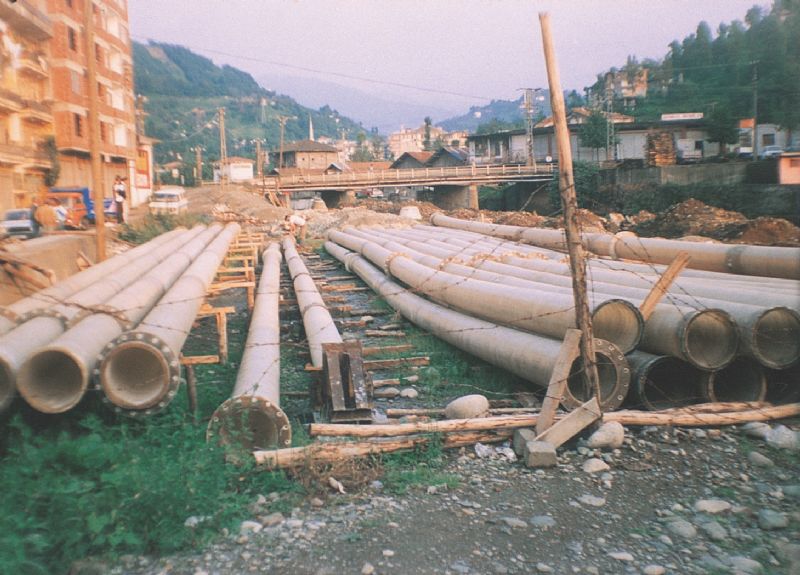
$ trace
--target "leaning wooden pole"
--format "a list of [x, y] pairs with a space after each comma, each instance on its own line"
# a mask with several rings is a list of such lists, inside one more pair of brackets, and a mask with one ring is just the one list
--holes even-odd
[[569, 257], [576, 311], [575, 315], [577, 327], [581, 332], [581, 351], [584, 367], [584, 375], [589, 389], [593, 389], [597, 399], [601, 398], [594, 348], [592, 324], [587, 295], [585, 255], [577, 219], [577, 206], [573, 172], [569, 132], [566, 119], [565, 107], [550, 26], [549, 13], [540, 13], [539, 17], [542, 31], [542, 38], [546, 63], [558, 152], [559, 178], [559, 188], [565, 224], [565, 234]]

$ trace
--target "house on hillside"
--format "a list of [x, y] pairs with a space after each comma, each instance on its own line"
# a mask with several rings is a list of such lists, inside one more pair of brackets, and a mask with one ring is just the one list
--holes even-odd
[[[333, 146], [310, 140], [302, 140], [294, 142], [290, 142], [283, 147], [283, 167], [293, 167], [303, 169], [325, 169], [332, 164], [339, 162], [339, 151]], [[270, 159], [273, 165], [280, 167], [280, 157], [281, 153], [280, 149], [270, 151]]]
[[429, 159], [433, 156], [433, 152], [425, 151], [420, 152], [405, 152], [390, 165], [390, 169], [411, 169], [423, 167]]
[[463, 166], [467, 164], [469, 158], [469, 154], [467, 150], [449, 147], [441, 147], [431, 156], [425, 164], [425, 167], [450, 167]]

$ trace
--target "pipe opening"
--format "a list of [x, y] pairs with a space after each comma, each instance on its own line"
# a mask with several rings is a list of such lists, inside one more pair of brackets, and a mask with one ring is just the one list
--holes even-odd
[[767, 387], [766, 377], [763, 368], [756, 362], [747, 358], [739, 357], [726, 368], [708, 374], [705, 386], [705, 392], [707, 400], [713, 402], [736, 402], [763, 401], [766, 395]]
[[644, 322], [640, 312], [633, 304], [622, 300], [609, 300], [597, 306], [592, 315], [594, 337], [614, 343], [624, 354], [634, 350], [643, 336]]
[[57, 349], [40, 351], [29, 358], [23, 365], [18, 374], [17, 385], [20, 393], [33, 408], [44, 413], [61, 413], [74, 407], [82, 399], [88, 384], [88, 379], [79, 361], [67, 352]]
[[125, 342], [112, 350], [103, 362], [101, 369], [101, 385], [109, 400], [117, 406], [132, 409], [145, 409], [154, 405], [164, 396], [168, 389], [170, 378], [170, 372], [168, 364], [161, 352], [147, 344], [139, 342]]
[[766, 369], [767, 387], [766, 400], [774, 404], [781, 404], [792, 403], [800, 401], [800, 363], [788, 369], [778, 370]]
[[690, 364], [673, 357], [663, 356], [656, 359], [649, 365], [642, 368], [635, 377], [636, 393], [637, 398], [646, 409], [652, 411], [671, 408], [683, 407], [697, 403], [702, 397], [703, 372]]
[[[621, 403], [621, 398], [617, 404], [616, 399], [619, 392], [620, 384], [616, 366], [611, 357], [599, 350], [595, 350], [595, 355], [600, 388], [601, 406], [605, 409], [618, 407]], [[594, 396], [594, 389], [588, 390], [583, 376], [584, 366], [582, 358], [578, 357], [573, 361], [567, 383], [567, 391], [580, 403], [584, 403]], [[607, 407], [612, 404], [616, 404], [614, 407]]]
[[681, 343], [683, 345], [687, 360], [703, 369], [716, 370], [728, 365], [734, 358], [738, 348], [738, 337], [734, 323], [726, 312], [719, 310], [704, 310], [694, 314], [686, 323]]
[[780, 369], [791, 365], [800, 358], [800, 315], [787, 308], [773, 308], [761, 315], [754, 325], [752, 338], [753, 352], [757, 359], [769, 367]]
[[215, 434], [222, 445], [234, 446], [248, 452], [255, 450], [287, 447], [290, 443], [290, 427], [287, 416], [268, 401], [256, 398], [251, 401], [244, 401], [234, 398], [230, 407], [217, 412], [210, 427], [210, 434]]

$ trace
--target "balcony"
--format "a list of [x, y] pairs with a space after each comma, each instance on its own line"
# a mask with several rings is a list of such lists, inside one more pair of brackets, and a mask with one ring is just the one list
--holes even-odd
[[11, 166], [22, 166], [38, 168], [46, 168], [50, 167], [49, 161], [46, 154], [37, 148], [24, 146], [15, 144], [0, 144], [0, 165]]
[[29, 0], [17, 0], [13, 2], [4, 1], [0, 3], [0, 19], [7, 21], [16, 32], [30, 39], [37, 41], [45, 41], [52, 37], [53, 33], [52, 23], [45, 13], [36, 8]]
[[53, 124], [53, 118], [50, 105], [31, 100], [26, 100], [24, 103], [24, 107], [20, 114], [23, 120], [36, 124]]
[[0, 87], [0, 114], [6, 114], [18, 112], [23, 109], [24, 105], [22, 97], [15, 92]]
[[42, 54], [23, 53], [21, 57], [17, 60], [18, 66], [18, 72], [23, 75], [37, 79], [45, 79], [49, 77], [49, 69], [47, 61]]

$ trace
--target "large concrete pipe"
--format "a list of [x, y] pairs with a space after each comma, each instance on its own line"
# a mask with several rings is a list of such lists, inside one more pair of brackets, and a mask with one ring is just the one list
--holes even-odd
[[133, 248], [88, 268], [61, 281], [56, 284], [33, 295], [13, 303], [5, 307], [0, 307], [0, 335], [6, 333], [27, 319], [31, 314], [64, 301], [72, 295], [88, 287], [93, 283], [103, 279], [125, 266], [131, 261], [159, 246], [187, 230], [180, 228], [163, 234], [146, 243]]
[[703, 397], [703, 388], [706, 373], [686, 362], [670, 356], [656, 355], [638, 351], [626, 355], [632, 371], [632, 388], [629, 397], [633, 403], [652, 411], [687, 406], [701, 401]]
[[[329, 240], [324, 247], [334, 257], [345, 263], [347, 269], [355, 273], [396, 310], [414, 324], [458, 348], [512, 373], [543, 388], [547, 386], [561, 346], [560, 341], [508, 328], [443, 307], [414, 294], [386, 277], [380, 270], [358, 254], [348, 250]], [[595, 339], [595, 346], [601, 392], [601, 407], [606, 410], [615, 409], [621, 405], [628, 391], [630, 371], [624, 356], [612, 343]], [[565, 405], [575, 407], [585, 398], [585, 385], [581, 372], [581, 362], [579, 358], [573, 364], [567, 387]]]
[[291, 426], [287, 416], [280, 408], [280, 328], [279, 313], [281, 253], [279, 243], [271, 243], [263, 253], [263, 265], [249, 328], [247, 339], [231, 397], [219, 406], [212, 416], [207, 431], [207, 440], [217, 439], [224, 445], [234, 445], [246, 451], [287, 447], [291, 445]]
[[[645, 324], [641, 347], [653, 353], [674, 356], [689, 362], [702, 369], [720, 369], [733, 360], [738, 348], [737, 326], [727, 312], [716, 308], [708, 309], [696, 309], [686, 306], [678, 306], [662, 304], [658, 306]], [[508, 266], [503, 266], [482, 258], [465, 260], [469, 265], [492, 271], [503, 271], [510, 276], [516, 275]], [[422, 242], [409, 242], [404, 244], [410, 248], [425, 253], [447, 254], [451, 258], [457, 256], [458, 252], [442, 250]], [[632, 298], [630, 294], [619, 296], [597, 292], [597, 299], [605, 297], [626, 302], [630, 305], [640, 305], [641, 298]], [[539, 282], [540, 278], [532, 274], [517, 273], [516, 277]], [[566, 290], [571, 288], [554, 286], [554, 289], [560, 289], [563, 297], [568, 297]], [[542, 283], [541, 291], [548, 292], [548, 287]], [[390, 233], [385, 233], [385, 237], [396, 237]], [[625, 349], [630, 352], [632, 346]], [[522, 273], [528, 268], [521, 268]], [[593, 281], [590, 286], [596, 286]], [[570, 279], [564, 276], [565, 281]]]
[[[555, 338], [563, 338], [567, 330], [575, 326], [574, 301], [569, 293], [558, 291], [547, 291], [490, 282], [472, 277], [460, 276], [420, 264], [400, 252], [392, 252], [374, 242], [336, 231], [330, 231], [329, 239], [350, 249], [357, 251], [414, 290], [427, 296], [435, 301], [481, 318]], [[628, 302], [616, 299], [591, 302], [594, 331], [598, 337], [608, 340], [626, 351], [632, 350], [638, 343], [642, 333], [642, 319], [637, 309]]]
[[767, 392], [767, 381], [764, 368], [756, 362], [749, 358], [739, 357], [728, 366], [718, 371], [706, 373], [703, 389], [706, 400], [710, 402], [740, 402], [763, 401]]
[[164, 260], [132, 283], [90, 314], [73, 323], [70, 328], [49, 344], [30, 356], [20, 369], [17, 382], [21, 394], [32, 407], [45, 413], [61, 413], [77, 405], [87, 391], [98, 358], [104, 347], [125, 331], [136, 326], [161, 298], [213, 238], [217, 236], [222, 228], [221, 224], [216, 224], [196, 235], [183, 246], [173, 246]]
[[27, 358], [38, 349], [61, 335], [68, 326], [93, 310], [102, 309], [103, 303], [157, 264], [182, 244], [201, 230], [197, 228], [189, 231], [182, 230], [179, 234], [170, 234], [166, 242], [151, 243], [148, 249], [137, 250], [138, 257], [129, 259], [123, 267], [73, 294], [60, 304], [47, 307], [30, 308], [24, 315], [25, 321], [9, 332], [0, 337], [0, 411], [6, 408], [13, 398], [19, 370]]
[[[588, 250], [599, 255], [638, 260], [652, 263], [669, 264], [680, 251], [687, 251], [691, 257], [688, 267], [719, 272], [800, 280], [800, 248], [713, 244], [654, 238], [641, 238], [627, 234], [612, 236], [605, 234], [584, 234], [583, 242]], [[437, 213], [432, 215], [430, 222], [437, 226], [450, 227], [509, 238], [518, 241], [528, 241], [538, 246], [559, 249], [565, 246], [562, 230], [548, 230], [463, 221]]]
[[323, 356], [322, 345], [326, 343], [341, 343], [342, 339], [328, 310], [315, 284], [297, 251], [294, 239], [290, 237], [285, 237], [282, 242], [285, 258], [293, 283], [302, 316], [306, 336], [309, 345], [312, 365], [319, 368], [323, 368]]
[[766, 369], [765, 373], [767, 381], [767, 394], [765, 399], [771, 403], [776, 404], [794, 403], [800, 401], [800, 364], [787, 369], [779, 370]]
[[206, 248], [134, 330], [124, 333], [105, 347], [99, 370], [100, 384], [108, 400], [121, 411], [132, 416], [149, 415], [163, 409], [174, 398], [181, 381], [180, 351], [187, 338], [208, 289], [231, 243], [240, 230], [239, 224], [230, 223]]

